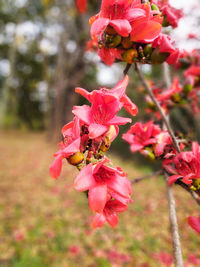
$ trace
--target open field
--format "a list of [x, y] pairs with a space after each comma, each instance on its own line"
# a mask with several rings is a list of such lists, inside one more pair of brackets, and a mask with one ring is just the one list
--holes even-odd
[[[172, 249], [168, 219], [167, 202], [165, 195], [165, 185], [161, 178], [152, 178], [134, 185], [133, 203], [129, 207], [127, 212], [120, 214], [119, 224], [117, 228], [113, 229], [108, 226], [92, 232], [89, 222], [92, 214], [89, 210], [85, 194], [73, 190], [73, 179], [78, 172], [75, 168], [66, 164], [59, 180], [53, 180], [49, 175], [48, 168], [53, 159], [52, 155], [57, 149], [56, 145], [47, 143], [44, 134], [40, 134], [13, 132], [3, 132], [0, 137], [0, 222], [0, 266], [32, 267], [51, 266], [61, 267], [74, 266], [106, 266], [138, 266], [145, 267], [170, 266]], [[200, 266], [199, 262], [194, 256], [200, 258], [200, 237], [187, 224], [186, 216], [197, 215], [197, 208], [195, 202], [181, 189], [175, 188], [175, 192], [184, 258], [189, 266]], [[120, 161], [118, 157], [113, 156], [114, 165], [120, 165], [129, 175], [129, 179], [145, 174], [130, 163]], [[162, 265], [162, 260], [167, 263]]]

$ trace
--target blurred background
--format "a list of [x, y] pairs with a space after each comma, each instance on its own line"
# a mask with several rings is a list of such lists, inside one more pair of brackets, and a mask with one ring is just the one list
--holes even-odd
[[[90, 227], [90, 214], [85, 196], [73, 190], [73, 180], [78, 171], [66, 164], [60, 180], [55, 181], [50, 178], [48, 170], [57, 147], [56, 143], [60, 140], [60, 131], [63, 125], [70, 121], [73, 117], [71, 112], [73, 105], [86, 103], [83, 99], [74, 93], [74, 88], [80, 86], [90, 91], [105, 86], [112, 88], [121, 77], [126, 64], [118, 63], [109, 68], [101, 63], [96, 53], [87, 50], [87, 42], [90, 37], [88, 19], [99, 11], [101, 1], [89, 0], [86, 13], [80, 15], [73, 0], [0, 0], [0, 127], [1, 131], [0, 178], [0, 266], [84, 266], [170, 266], [172, 261], [167, 209], [164, 182], [158, 177], [134, 186], [134, 202], [127, 213], [120, 216], [120, 224], [114, 231], [107, 226], [93, 233]], [[198, 0], [176, 0], [173, 6], [184, 10], [185, 17], [181, 19], [179, 27], [173, 31], [172, 36], [179, 48], [190, 50], [200, 47], [199, 39], [187, 39], [189, 33], [199, 34], [200, 17]], [[183, 246], [184, 258], [190, 266], [199, 266], [199, 239], [192, 230], [187, 228], [186, 217], [195, 213], [195, 206], [188, 204], [192, 200], [177, 188], [176, 194]], [[132, 179], [150, 172], [160, 167], [160, 163], [155, 164], [146, 160], [138, 154], [130, 155], [128, 146], [119, 137], [112, 145], [112, 156], [114, 164], [122, 166]], [[189, 109], [174, 109], [172, 116], [173, 127], [185, 133], [190, 132], [195, 139], [200, 140], [200, 124], [199, 115], [193, 115]], [[136, 75], [132, 73], [127, 93], [139, 107], [139, 114], [132, 121], [147, 120], [150, 116], [146, 113], [144, 96], [135, 89], [142, 87]], [[143, 70], [147, 78], [162, 86], [163, 82], [162, 70], [160, 66], [143, 66]], [[127, 130], [129, 126], [121, 127], [120, 137]], [[175, 71], [170, 70], [173, 77]]]

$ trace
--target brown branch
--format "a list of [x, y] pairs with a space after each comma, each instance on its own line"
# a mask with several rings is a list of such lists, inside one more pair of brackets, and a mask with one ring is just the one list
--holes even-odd
[[161, 170], [154, 172], [143, 176], [141, 177], [136, 178], [130, 182], [133, 183], [131, 184], [137, 183], [141, 181], [149, 178], [154, 178], [152, 177], [158, 176], [162, 174], [163, 174], [163, 170]]
[[179, 234], [177, 219], [176, 213], [175, 202], [172, 189], [168, 184], [168, 176], [165, 172], [165, 177], [167, 189], [167, 193], [169, 208], [169, 217], [172, 235], [173, 245], [174, 252], [175, 266], [178, 267], [182, 267], [184, 266], [183, 262], [181, 246]]
[[159, 112], [162, 117], [164, 124], [169, 133], [171, 137], [175, 148], [179, 153], [181, 152], [177, 141], [173, 131], [166, 116], [159, 103], [155, 97], [152, 91], [139, 67], [137, 63], [135, 63], [135, 69], [138, 74], [139, 77], [143, 85], [147, 91], [153, 102], [157, 108]]
[[127, 64], [123, 72], [124, 76], [126, 76], [129, 70], [132, 65], [132, 64], [127, 63]]

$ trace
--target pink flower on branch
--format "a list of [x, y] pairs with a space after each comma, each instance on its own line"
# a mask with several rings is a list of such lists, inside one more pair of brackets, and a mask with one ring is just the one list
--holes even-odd
[[132, 188], [130, 183], [126, 177], [126, 174], [119, 168], [113, 168], [104, 164], [110, 161], [106, 158], [94, 165], [90, 164], [84, 167], [80, 172], [76, 178], [74, 182], [74, 186], [76, 190], [81, 191], [85, 191], [89, 190], [88, 195], [89, 204], [90, 208], [93, 212], [97, 212], [101, 213], [104, 209], [104, 208], [109, 197], [115, 198], [117, 200], [126, 205], [131, 201]]
[[50, 174], [53, 178], [57, 179], [60, 175], [62, 168], [62, 160], [66, 158], [68, 158], [73, 154], [79, 151], [80, 151], [80, 146], [81, 142], [80, 135], [80, 130], [79, 119], [75, 117], [73, 121], [65, 125], [62, 129], [62, 133], [64, 138], [63, 142], [59, 144], [60, 148], [60, 150], [54, 154], [55, 159], [51, 166], [50, 167]]

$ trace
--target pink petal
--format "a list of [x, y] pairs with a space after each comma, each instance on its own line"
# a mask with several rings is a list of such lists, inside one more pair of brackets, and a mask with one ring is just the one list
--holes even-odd
[[161, 24], [158, 23], [153, 21], [147, 21], [149, 22], [143, 21], [145, 22], [134, 23], [133, 25], [133, 29], [131, 33], [131, 40], [135, 42], [144, 42], [146, 43], [151, 42], [160, 34], [161, 30]]
[[111, 49], [103, 48], [102, 49], [98, 49], [98, 54], [101, 59], [105, 64], [109, 66], [113, 64], [115, 60], [115, 49]]
[[129, 24], [128, 20], [124, 19], [115, 19], [117, 20], [112, 20], [109, 22], [109, 26], [110, 25], [115, 29], [118, 34], [124, 37], [127, 37], [131, 31], [132, 28], [131, 27], [130, 22]]
[[111, 21], [107, 18], [97, 18], [99, 19], [95, 20], [91, 27], [91, 37], [98, 35], [100, 35], [105, 29], [109, 23]]
[[127, 178], [119, 176], [120, 175], [116, 175], [111, 178], [111, 179], [107, 181], [107, 184], [108, 188], [123, 196], [128, 197], [130, 196], [130, 183]]
[[127, 74], [123, 79], [118, 82], [116, 86], [111, 90], [113, 91], [111, 91], [113, 95], [120, 99], [125, 93], [126, 89], [126, 86], [127, 88], [129, 82], [129, 78]]
[[94, 180], [92, 169], [92, 165], [90, 164], [86, 166], [80, 171], [80, 172], [76, 178], [74, 182], [74, 188], [79, 191], [85, 191], [96, 185], [95, 178]]
[[188, 223], [196, 232], [200, 233], [200, 217], [198, 218], [199, 217], [189, 216], [188, 219]]
[[168, 180], [168, 185], [172, 185], [175, 181], [176, 183], [177, 178], [178, 179], [183, 177], [180, 175], [173, 175], [169, 177]]
[[131, 22], [136, 19], [145, 17], [146, 15], [145, 10], [138, 8], [130, 8], [126, 13], [126, 19], [130, 22]]
[[107, 124], [110, 125], [122, 125], [127, 123], [131, 123], [133, 121], [129, 118], [126, 118], [118, 116], [114, 116], [111, 120], [109, 120]]
[[62, 167], [62, 161], [63, 157], [62, 155], [58, 155], [55, 159], [53, 163], [52, 164], [49, 169], [50, 173], [51, 176], [56, 179], [60, 176], [61, 171]]
[[94, 186], [95, 187], [89, 189], [89, 192], [88, 197], [90, 209], [94, 212], [102, 212], [105, 206], [107, 199], [107, 185], [105, 184], [101, 184]]
[[65, 157], [68, 157], [74, 153], [80, 150], [80, 137], [75, 140], [69, 145], [64, 149], [63, 148], [62, 152]]
[[106, 126], [99, 124], [91, 123], [88, 128], [89, 132], [89, 138], [93, 139], [98, 137], [102, 135], [108, 130], [108, 126]]
[[128, 133], [126, 133], [122, 135], [122, 139], [131, 144], [133, 141], [133, 135]]
[[165, 145], [167, 144], [163, 143], [158, 143], [155, 148], [155, 155], [158, 157], [163, 154]]
[[89, 97], [90, 93], [86, 90], [82, 88], [78, 87], [76, 89], [75, 87], [75, 92], [83, 96], [84, 97], [88, 100], [89, 100]]
[[91, 224], [92, 228], [95, 229], [99, 227], [101, 227], [105, 224], [106, 220], [106, 219], [103, 213], [96, 213]]
[[132, 116], [136, 116], [138, 112], [138, 108], [137, 107], [130, 99], [127, 95], [124, 95], [120, 100], [122, 103], [123, 101], [124, 107]]
[[134, 152], [133, 153], [137, 151], [140, 151], [144, 146], [140, 144], [134, 143], [135, 144], [131, 144], [130, 150], [132, 151], [130, 152]]
[[72, 112], [73, 114], [79, 118], [79, 119], [87, 124], [90, 124], [91, 122], [91, 109], [88, 105], [84, 105], [82, 106], [74, 106]]
[[104, 214], [108, 223], [113, 227], [115, 227], [118, 223], [118, 217], [117, 213], [113, 210], [107, 208], [104, 210]]

